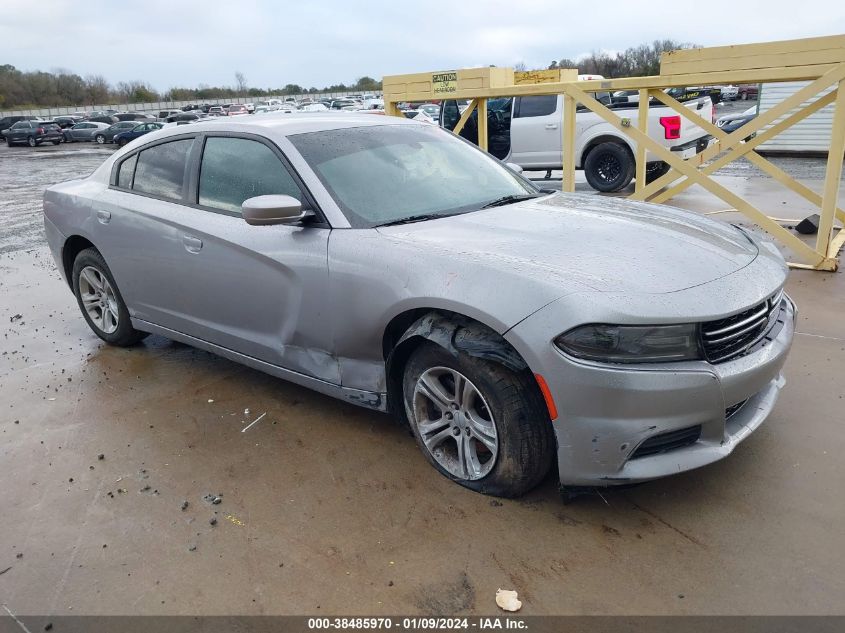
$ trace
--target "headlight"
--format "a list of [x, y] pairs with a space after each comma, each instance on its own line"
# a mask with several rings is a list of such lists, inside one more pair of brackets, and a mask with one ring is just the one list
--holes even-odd
[[615, 363], [654, 363], [701, 359], [698, 331], [696, 324], [686, 324], [655, 326], [626, 326], [602, 324], [592, 324], [577, 327], [557, 337], [554, 342], [563, 351], [578, 358]]

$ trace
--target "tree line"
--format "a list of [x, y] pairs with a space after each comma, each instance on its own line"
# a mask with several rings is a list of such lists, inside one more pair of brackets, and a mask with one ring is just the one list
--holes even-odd
[[51, 107], [58, 106], [77, 106], [125, 103], [139, 103], [165, 101], [183, 101], [283, 95], [315, 94], [325, 92], [373, 91], [381, 89], [381, 82], [366, 75], [347, 85], [342, 83], [322, 88], [313, 87], [305, 88], [296, 84], [290, 84], [277, 88], [250, 88], [242, 72], [235, 72], [235, 86], [213, 86], [201, 85], [197, 88], [175, 87], [160, 93], [144, 81], [122, 81], [113, 85], [101, 75], [91, 75], [84, 77], [64, 69], [25, 72], [7, 64], [0, 66], [0, 109], [6, 109], [37, 106]]
[[580, 74], [597, 74], [609, 78], [658, 75], [660, 70], [660, 57], [661, 53], [679, 49], [698, 48], [699, 45], [684, 43], [669, 39], [656, 40], [651, 43], [629, 48], [624, 51], [615, 53], [601, 52], [593, 52], [575, 61], [567, 58], [552, 61], [548, 68], [577, 68]]
[[[0, 108], [5, 109], [27, 106], [75, 106], [117, 103], [136, 103], [166, 101], [196, 101], [242, 97], [260, 97], [278, 95], [316, 94], [326, 92], [367, 92], [381, 90], [381, 82], [366, 75], [349, 84], [340, 83], [320, 88], [288, 84], [281, 87], [258, 88], [249, 86], [246, 77], [239, 71], [234, 74], [235, 84], [231, 86], [174, 87], [160, 94], [145, 81], [122, 81], [112, 85], [101, 75], [90, 75], [83, 77], [68, 70], [58, 69], [50, 72], [38, 71], [23, 72], [9, 64], [0, 66]], [[629, 48], [621, 52], [594, 52], [575, 61], [567, 58], [552, 61], [548, 68], [577, 68], [581, 74], [599, 74], [609, 78], [629, 76], [659, 75], [660, 54], [667, 51], [695, 47], [696, 45], [665, 39]], [[517, 63], [515, 69], [526, 70], [525, 63]]]

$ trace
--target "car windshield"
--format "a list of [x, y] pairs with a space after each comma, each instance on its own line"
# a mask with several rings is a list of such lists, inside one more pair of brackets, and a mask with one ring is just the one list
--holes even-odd
[[528, 181], [518, 176], [470, 144], [434, 126], [421, 125], [385, 125], [348, 128], [292, 135], [288, 138], [315, 172], [354, 227], [367, 228], [416, 217], [445, 216], [478, 210], [489, 203], [510, 197], [520, 197], [537, 194], [539, 190]]

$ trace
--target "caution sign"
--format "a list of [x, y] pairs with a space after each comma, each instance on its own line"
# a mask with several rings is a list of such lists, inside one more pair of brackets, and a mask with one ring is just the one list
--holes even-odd
[[432, 84], [433, 92], [435, 96], [457, 92], [457, 73], [455, 72], [432, 73]]

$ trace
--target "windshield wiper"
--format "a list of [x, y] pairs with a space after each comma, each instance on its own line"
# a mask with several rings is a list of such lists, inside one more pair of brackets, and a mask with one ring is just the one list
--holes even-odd
[[397, 225], [407, 224], [445, 217], [449, 217], [449, 214], [439, 214], [432, 213], [428, 214], [421, 214], [409, 216], [386, 222], [376, 225], [376, 228]]
[[522, 195], [507, 195], [485, 204], [479, 208], [485, 209], [504, 205], [535, 198], [544, 194], [524, 194]]

